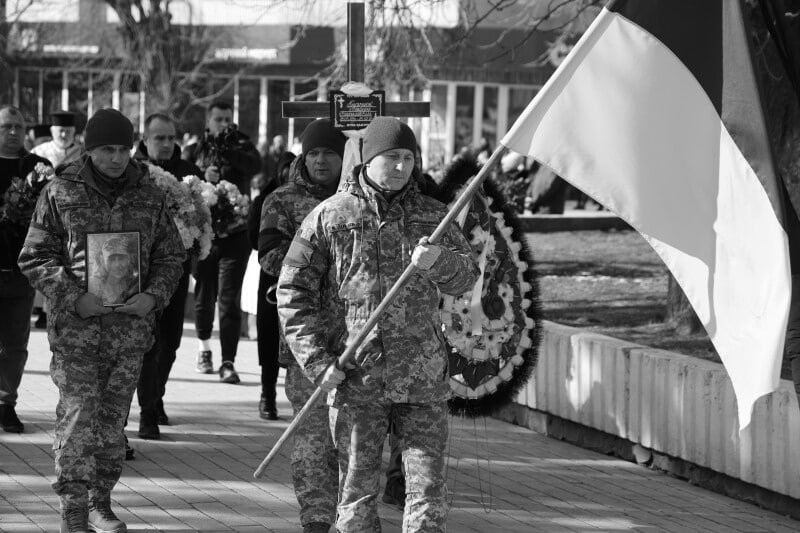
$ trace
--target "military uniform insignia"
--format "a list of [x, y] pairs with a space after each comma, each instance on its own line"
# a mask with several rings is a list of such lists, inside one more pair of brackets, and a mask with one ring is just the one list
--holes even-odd
[[283, 263], [285, 265], [299, 268], [303, 268], [307, 266], [311, 263], [311, 257], [313, 253], [313, 247], [309, 239], [311, 235], [305, 236], [297, 234], [294, 238], [290, 246]]

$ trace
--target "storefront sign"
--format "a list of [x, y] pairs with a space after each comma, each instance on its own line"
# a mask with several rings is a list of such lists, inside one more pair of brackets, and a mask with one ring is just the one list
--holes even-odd
[[332, 91], [330, 97], [330, 118], [335, 128], [342, 130], [354, 130], [361, 129], [367, 126], [375, 116], [383, 116], [385, 112], [385, 91], [373, 91], [367, 96], [352, 96], [340, 91]]
[[218, 48], [214, 50], [214, 55], [215, 59], [228, 60], [252, 61], [271, 62], [275, 62], [278, 58], [278, 50], [275, 48], [255, 48], [241, 47], [239, 48]]

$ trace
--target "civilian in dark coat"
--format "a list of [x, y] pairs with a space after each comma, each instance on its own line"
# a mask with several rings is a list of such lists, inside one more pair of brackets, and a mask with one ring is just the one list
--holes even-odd
[[[149, 439], [160, 439], [159, 424], [166, 426], [169, 422], [163, 402], [167, 382], [180, 345], [183, 332], [185, 301], [187, 297], [191, 267], [191, 259], [187, 259], [183, 265], [183, 271], [177, 288], [166, 308], [157, 316], [156, 343], [145, 355], [137, 389], [138, 402], [141, 409], [139, 431], [140, 438]], [[178, 180], [190, 175], [201, 176], [201, 171], [196, 165], [181, 158], [181, 151], [176, 142], [176, 128], [171, 118], [162, 114], [153, 114], [146, 118], [144, 138], [138, 145], [133, 159], [156, 165], [175, 176]]]

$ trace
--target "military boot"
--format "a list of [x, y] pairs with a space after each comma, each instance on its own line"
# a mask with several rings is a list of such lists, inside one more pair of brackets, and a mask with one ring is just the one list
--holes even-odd
[[61, 516], [60, 533], [89, 533], [88, 524], [88, 512], [86, 508], [82, 507], [69, 507], [62, 509]]
[[88, 523], [92, 531], [96, 533], [126, 533], [127, 529], [126, 524], [118, 518], [112, 510], [110, 504], [110, 499], [103, 499], [90, 502], [89, 507]]
[[331, 525], [323, 522], [311, 522], [313, 523], [306, 524], [303, 528], [303, 533], [328, 533], [330, 529]]

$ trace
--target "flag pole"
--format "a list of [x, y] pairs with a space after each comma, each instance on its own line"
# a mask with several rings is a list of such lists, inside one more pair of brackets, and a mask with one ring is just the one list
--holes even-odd
[[[476, 176], [469, 184], [430, 236], [429, 243], [436, 244], [442, 237], [459, 214], [468, 204], [489, 173], [508, 149], [500, 144], [488, 160], [480, 169]], [[417, 270], [413, 264], [409, 264], [376, 309], [372, 313], [357, 337], [347, 347], [333, 364], [338, 368], [345, 368], [354, 356], [357, 348], [361, 345], [384, 312], [392, 303], [404, 286]], [[284, 432], [258, 467], [254, 474], [254, 478], [260, 478], [268, 466], [277, 455], [285, 443], [296, 430], [325, 391], [318, 387]]]

